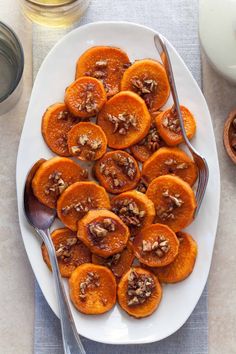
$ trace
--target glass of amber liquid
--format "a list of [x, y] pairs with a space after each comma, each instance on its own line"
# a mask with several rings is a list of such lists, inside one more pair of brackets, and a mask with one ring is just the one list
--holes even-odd
[[21, 6], [24, 13], [28, 18], [34, 22], [47, 26], [56, 27], [63, 27], [68, 26], [79, 20], [87, 8], [89, 4], [90, 0], [20, 0]]

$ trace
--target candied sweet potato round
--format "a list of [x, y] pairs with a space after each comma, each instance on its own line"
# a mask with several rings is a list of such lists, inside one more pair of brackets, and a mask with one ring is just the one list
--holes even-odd
[[62, 194], [58, 200], [57, 205], [57, 213], [60, 220], [71, 230], [76, 231], [77, 229], [77, 223], [89, 210], [94, 209], [110, 208], [110, 201], [105, 189], [94, 182], [77, 182], [72, 185]]
[[[177, 117], [175, 109], [172, 107], [159, 114], [156, 118], [156, 125], [159, 133], [162, 138], [166, 143], [166, 144], [170, 146], [174, 146], [179, 144], [183, 142], [183, 139], [180, 126], [179, 120]], [[190, 139], [193, 137], [196, 131], [196, 124], [195, 119], [192, 113], [184, 106], [180, 106], [182, 115], [184, 121], [184, 125], [187, 137]]]
[[132, 316], [136, 318], [141, 318], [146, 317], [152, 314], [157, 308], [161, 300], [162, 296], [162, 289], [160, 284], [157, 278], [154, 274], [147, 270], [139, 267], [134, 267], [136, 268], [131, 268], [128, 272], [124, 274], [120, 281], [118, 285], [118, 301], [122, 309]]
[[106, 101], [106, 93], [104, 88], [101, 82], [95, 78], [89, 77], [80, 77], [67, 88], [65, 94], [65, 102], [69, 110], [74, 116], [82, 118], [86, 118], [91, 117], [95, 115], [99, 112]]
[[179, 242], [177, 237], [175, 233], [167, 226], [162, 224], [153, 224], [142, 229], [139, 234], [135, 238], [133, 245], [134, 253], [141, 263], [145, 264], [151, 267], [162, 267], [166, 265], [171, 263], [176, 257], [178, 253], [179, 246]]
[[166, 145], [162, 138], [160, 136], [157, 130], [155, 122], [154, 124], [153, 122], [148, 133], [140, 142], [131, 146], [130, 149], [131, 152], [134, 157], [141, 162], [144, 162], [152, 156], [154, 152], [155, 152], [162, 147]]
[[77, 309], [81, 312], [86, 314], [95, 315], [104, 313], [108, 311], [115, 305], [116, 301], [116, 281], [114, 276], [112, 272], [106, 267], [89, 263], [78, 266], [75, 270], [74, 270], [69, 280], [69, 285], [70, 297], [72, 302]]
[[85, 174], [85, 170], [78, 164], [71, 160], [65, 157], [54, 157], [44, 162], [39, 168], [36, 172], [32, 181], [32, 186], [33, 192], [39, 201], [45, 205], [51, 208], [55, 208], [57, 200], [60, 195], [67, 187], [76, 182], [84, 179]]
[[111, 193], [116, 194], [135, 188], [140, 178], [140, 172], [139, 167], [135, 159], [125, 151], [118, 150], [112, 151], [105, 153], [102, 158], [95, 163], [94, 167], [94, 171], [95, 175], [99, 182], [107, 191]]
[[144, 194], [135, 190], [131, 190], [133, 191], [128, 191], [118, 195], [114, 197], [111, 201], [112, 211], [121, 218], [121, 219], [129, 228], [132, 236], [136, 234], [144, 227], [151, 224], [154, 220], [155, 216], [155, 208], [153, 202]]
[[147, 181], [145, 182], [150, 183], [153, 179], [162, 175], [172, 174], [179, 177], [188, 183], [192, 186], [196, 182], [197, 176], [197, 169], [196, 165], [192, 159], [182, 150], [178, 148], [162, 147], [157, 151], [143, 164], [142, 171], [142, 177]]
[[197, 245], [196, 241], [192, 237], [192, 236], [184, 232], [178, 232], [177, 234], [179, 241], [179, 251], [177, 256], [174, 261], [170, 264], [166, 266], [159, 268], [152, 268], [150, 269], [154, 274], [158, 276], [159, 281], [165, 283], [175, 283], [181, 281], [185, 279], [192, 273], [195, 263], [197, 255]]
[[[91, 253], [87, 246], [84, 245], [77, 237], [76, 233], [67, 228], [61, 228], [55, 230], [51, 233], [51, 237], [54, 245], [59, 267], [62, 277], [69, 278], [74, 270], [80, 265], [84, 263], [91, 263]], [[45, 245], [43, 242], [42, 247], [42, 255], [45, 262], [51, 271], [51, 266], [49, 256]]]
[[128, 91], [123, 91], [112, 97], [103, 107], [98, 116], [97, 123], [101, 126], [107, 137], [109, 147], [116, 149], [124, 149], [134, 144], [143, 139], [150, 129], [151, 117], [143, 100], [135, 93]]
[[169, 96], [170, 90], [169, 84], [165, 69], [162, 64], [155, 60], [151, 59], [136, 60], [125, 72], [122, 79], [121, 84], [121, 90], [129, 90], [134, 92], [140, 95], [144, 100], [147, 106], [150, 111], [156, 111], [165, 104]]
[[58, 155], [63, 156], [71, 156], [71, 155], [68, 149], [67, 140], [67, 134], [72, 127], [79, 122], [78, 118], [71, 115], [64, 103], [56, 103], [48, 107], [43, 116], [41, 128], [43, 137], [46, 143], [51, 150]]
[[68, 145], [71, 155], [76, 156], [81, 160], [88, 160], [86, 161], [96, 160], [102, 157], [106, 151], [107, 143], [107, 139], [105, 134], [101, 128], [97, 125], [93, 123], [89, 122], [81, 122], [76, 125], [72, 128], [68, 134]]
[[195, 195], [188, 183], [176, 176], [166, 175], [155, 178], [149, 185], [146, 194], [148, 198], [152, 200], [155, 206], [156, 210], [156, 222], [168, 225], [172, 230], [176, 232], [188, 226], [193, 220], [194, 214], [196, 207], [196, 200]]
[[131, 246], [128, 241], [127, 246], [119, 253], [113, 255], [107, 258], [102, 257], [94, 254], [92, 256], [92, 263], [102, 265], [107, 267], [110, 268], [113, 273], [117, 279], [118, 280], [125, 273], [129, 270], [133, 262], [134, 258], [134, 254], [133, 250]]
[[81, 55], [77, 62], [76, 69], [76, 78], [83, 76], [90, 76], [100, 80], [103, 84], [107, 93], [107, 96], [111, 96], [119, 92], [120, 82], [124, 72], [130, 64], [129, 58], [125, 52], [119, 48], [108, 46], [96, 46], [91, 48], [90, 48]]
[[80, 240], [91, 250], [91, 252], [105, 258], [117, 253], [121, 252], [125, 247], [128, 241], [130, 234], [129, 229], [117, 215], [112, 212], [108, 210], [90, 210], [78, 223], [78, 231], [77, 235]]

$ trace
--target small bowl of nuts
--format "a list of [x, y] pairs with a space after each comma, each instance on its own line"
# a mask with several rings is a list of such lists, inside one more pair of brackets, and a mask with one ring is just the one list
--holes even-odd
[[231, 112], [230, 113], [225, 123], [224, 130], [224, 136], [223, 134], [224, 144], [225, 148], [228, 155], [235, 164], [236, 164], [236, 109]]

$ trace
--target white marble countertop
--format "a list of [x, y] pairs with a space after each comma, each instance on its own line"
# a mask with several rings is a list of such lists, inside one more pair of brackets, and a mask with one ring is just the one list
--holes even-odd
[[[1, 186], [0, 203], [2, 212], [0, 220], [0, 282], [1, 286], [0, 299], [1, 312], [0, 319], [0, 352], [4, 354], [33, 354], [34, 298], [34, 283], [33, 274], [24, 249], [19, 229], [16, 202], [15, 177], [15, 168], [18, 145], [32, 86], [32, 32], [31, 24], [23, 18], [19, 10], [16, 0], [0, 0], [0, 19], [13, 27], [19, 36], [23, 44], [25, 55], [24, 90], [21, 100], [13, 110], [0, 118], [0, 182]], [[214, 72], [203, 57], [204, 93], [211, 112], [216, 136], [221, 172], [221, 208], [217, 238], [209, 280], [209, 354], [236, 354], [236, 337], [235, 333], [236, 323], [236, 262], [235, 258], [236, 240], [234, 226], [236, 222], [236, 216], [234, 205], [236, 198], [236, 168], [228, 158], [224, 150], [222, 140], [223, 125], [228, 112], [236, 106], [236, 87], [232, 86]]]

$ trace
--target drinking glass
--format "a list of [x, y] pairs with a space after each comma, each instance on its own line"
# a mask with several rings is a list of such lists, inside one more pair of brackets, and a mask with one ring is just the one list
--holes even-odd
[[0, 116], [8, 111], [15, 105], [19, 98], [22, 90], [22, 78], [24, 66], [24, 56], [22, 47], [19, 40], [13, 30], [8, 27], [7, 25], [0, 21]]
[[236, 5], [236, 0], [199, 0], [199, 33], [202, 47], [209, 61], [215, 69], [229, 81], [236, 83]]
[[90, 0], [20, 0], [21, 7], [25, 15], [32, 21], [43, 25], [55, 27], [61, 27], [68, 26], [75, 22], [79, 20], [87, 8], [89, 4]]

